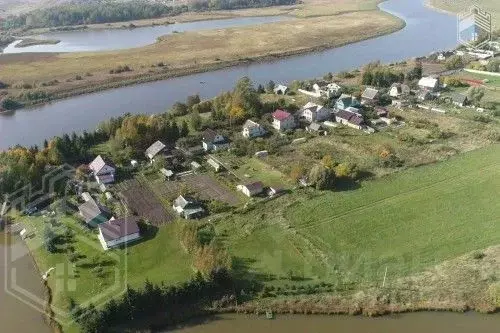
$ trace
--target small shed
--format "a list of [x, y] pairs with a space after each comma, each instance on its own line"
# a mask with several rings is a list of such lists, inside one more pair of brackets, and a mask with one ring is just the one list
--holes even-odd
[[114, 199], [113, 195], [109, 192], [105, 192], [105, 196], [108, 201], [110, 201]]
[[89, 192], [83, 192], [81, 195], [82, 199], [86, 202], [93, 199], [92, 198], [92, 197]]
[[259, 151], [254, 154], [256, 156], [254, 157], [261, 158], [266, 158], [268, 155], [268, 151], [266, 150], [262, 151]]
[[197, 170], [201, 168], [201, 166], [198, 162], [194, 161], [192, 163], [191, 161], [191, 165], [190, 163], [192, 169], [196, 171]]
[[138, 161], [136, 160], [131, 160], [130, 163], [133, 168], [136, 168], [138, 165]]
[[166, 179], [170, 180], [170, 179], [174, 174], [174, 172], [173, 171], [168, 169], [163, 168], [159, 170], [161, 171], [160, 172]]
[[208, 164], [212, 167], [213, 167], [216, 172], [218, 172], [223, 169], [223, 166], [212, 158], [209, 158], [207, 161]]

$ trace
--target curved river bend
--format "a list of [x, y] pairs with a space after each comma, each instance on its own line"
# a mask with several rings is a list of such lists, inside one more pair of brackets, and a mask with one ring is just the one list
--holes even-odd
[[456, 17], [431, 10], [423, 5], [423, 1], [413, 0], [390, 0], [379, 5], [382, 9], [403, 19], [408, 23], [405, 28], [392, 34], [320, 52], [280, 59], [272, 62], [258, 63], [138, 85], [130, 86], [77, 97], [34, 108], [19, 110], [13, 113], [0, 114], [0, 149], [5, 149], [16, 144], [27, 145], [40, 144], [44, 139], [74, 131], [92, 130], [101, 121], [127, 113], [137, 114], [142, 113], [152, 114], [164, 111], [177, 101], [184, 100], [189, 95], [198, 93], [203, 98], [211, 98], [222, 91], [232, 89], [236, 81], [243, 76], [248, 76], [257, 83], [264, 83], [270, 80], [277, 82], [288, 82], [295, 79], [303, 79], [321, 76], [327, 72], [336, 72], [353, 69], [375, 60], [380, 60], [386, 63], [395, 62], [414, 57], [426, 55], [434, 51], [456, 47]]

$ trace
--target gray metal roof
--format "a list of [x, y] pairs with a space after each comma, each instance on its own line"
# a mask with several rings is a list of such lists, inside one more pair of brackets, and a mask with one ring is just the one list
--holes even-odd
[[139, 227], [137, 223], [136, 218], [132, 217], [126, 217], [124, 218], [116, 219], [103, 223], [98, 226], [101, 232], [103, 237], [105, 241], [110, 241], [122, 238], [139, 232]]
[[160, 141], [156, 141], [156, 142], [152, 144], [149, 148], [146, 149], [146, 156], [150, 158], [151, 160], [155, 156], [167, 146]]

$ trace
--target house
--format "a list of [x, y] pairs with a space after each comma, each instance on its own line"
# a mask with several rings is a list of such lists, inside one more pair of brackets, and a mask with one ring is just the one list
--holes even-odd
[[420, 91], [417, 96], [417, 99], [423, 101], [429, 100], [431, 97], [431, 95], [429, 91], [425, 90], [421, 91]]
[[321, 131], [322, 129], [322, 125], [320, 123], [314, 122], [312, 123], [306, 127], [306, 130], [309, 132], [316, 132], [316, 133]]
[[402, 96], [409, 95], [410, 93], [410, 89], [408, 85], [400, 83], [393, 83], [389, 91], [389, 95], [392, 97], [398, 98]]
[[239, 190], [244, 194], [249, 197], [252, 197], [262, 193], [264, 191], [264, 187], [262, 183], [260, 182], [255, 182], [250, 184], [242, 185], [238, 185], [238, 190]]
[[254, 154], [255, 157], [260, 158], [264, 158], [268, 157], [268, 151], [266, 150], [262, 150], [264, 151], [259, 151]]
[[367, 87], [363, 92], [361, 96], [362, 102], [368, 104], [374, 104], [378, 101], [379, 97], [379, 90], [373, 88]]
[[219, 134], [213, 130], [211, 129], [207, 129], [203, 132], [202, 137], [203, 138], [202, 143], [203, 149], [208, 152], [212, 151], [223, 150], [229, 148], [229, 142], [223, 135]]
[[279, 109], [272, 113], [273, 122], [272, 125], [275, 129], [282, 131], [289, 130], [295, 128], [295, 120], [293, 116], [289, 113], [286, 111]]
[[139, 239], [141, 238], [140, 233], [139, 227], [135, 218], [131, 217], [122, 218], [116, 219], [113, 218], [106, 222], [99, 225], [98, 227], [99, 233], [98, 238], [104, 250], [120, 246]]
[[190, 164], [192, 169], [195, 171], [201, 168], [201, 166], [198, 162], [194, 161], [193, 160]]
[[331, 111], [330, 109], [320, 105], [310, 102], [309, 102], [305, 105], [304, 105], [300, 112], [300, 116], [310, 123], [328, 120], [329, 119], [331, 115]]
[[161, 167], [160, 172], [166, 179], [170, 180], [170, 179], [174, 174], [175, 173], [171, 170], [163, 168], [162, 169]]
[[242, 135], [246, 138], [252, 138], [264, 136], [266, 134], [266, 130], [259, 124], [249, 119], [244, 123], [243, 128]]
[[335, 83], [331, 83], [325, 86], [321, 87], [316, 83], [312, 86], [312, 89], [314, 90], [310, 91], [302, 89], [298, 89], [299, 92], [309, 96], [317, 98], [324, 97], [329, 99], [330, 98], [341, 95], [340, 94], [342, 89], [339, 85]]
[[354, 97], [350, 95], [344, 94], [342, 94], [336, 102], [335, 106], [337, 110], [344, 110], [349, 107], [359, 107], [361, 106], [358, 100]]
[[89, 192], [83, 192], [81, 195], [82, 199], [86, 202], [93, 199], [92, 198], [92, 197]]
[[145, 153], [146, 157], [148, 157], [151, 162], [154, 161], [154, 157], [161, 152], [166, 148], [166, 145], [164, 144], [160, 141], [156, 141], [156, 142], [152, 144], [149, 148], [146, 149]]
[[268, 196], [273, 197], [279, 194], [283, 193], [283, 189], [278, 187], [270, 187], [268, 191], [267, 192]]
[[376, 112], [378, 117], [386, 117], [388, 114], [388, 110], [386, 108], [382, 107], [376, 107], [375, 109], [375, 113]]
[[405, 107], [410, 105], [410, 102], [407, 100], [392, 100], [392, 101], [391, 105], [396, 107], [399, 108]]
[[422, 90], [433, 92], [437, 91], [439, 88], [439, 81], [437, 78], [429, 77], [424, 77], [419, 80], [418, 85]]
[[335, 97], [340, 95], [342, 91], [342, 87], [339, 85], [335, 83], [328, 83], [324, 90], [326, 90], [327, 94], [327, 98]]
[[351, 107], [348, 107], [344, 110], [352, 113], [354, 113], [361, 116], [361, 110], [358, 108], [350, 106]]
[[112, 213], [105, 207], [99, 204], [91, 197], [89, 200], [79, 206], [78, 208], [80, 216], [82, 217], [87, 225], [91, 227], [97, 227], [98, 225], [108, 221]]
[[274, 93], [277, 95], [285, 95], [288, 91], [288, 87], [284, 85], [280, 84], [274, 88]]
[[214, 168], [215, 172], [218, 172], [223, 169], [223, 166], [212, 158], [209, 158], [207, 161], [208, 164]]
[[92, 172], [96, 180], [100, 184], [107, 184], [115, 182], [115, 175], [116, 169], [109, 163], [105, 162], [101, 155], [99, 155], [89, 164], [89, 168]]
[[453, 93], [451, 96], [451, 100], [454, 105], [458, 106], [463, 107], [467, 104], [468, 100], [467, 96], [459, 93]]
[[341, 110], [335, 115], [336, 121], [344, 125], [357, 129], [362, 129], [364, 124], [364, 122], [363, 118], [359, 115], [355, 113], [344, 110]]
[[175, 198], [173, 205], [173, 209], [182, 217], [186, 219], [201, 218], [205, 213], [205, 209], [197, 202], [191, 198], [185, 197], [181, 195], [176, 199]]

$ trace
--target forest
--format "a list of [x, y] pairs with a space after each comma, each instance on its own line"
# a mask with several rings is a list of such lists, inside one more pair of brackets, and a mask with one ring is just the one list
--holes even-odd
[[187, 5], [171, 6], [160, 3], [154, 3], [147, 1], [136, 1], [118, 2], [112, 1], [81, 3], [74, 3], [36, 10], [20, 15], [11, 15], [3, 20], [1, 27], [4, 30], [23, 28], [43, 28], [116, 22], [145, 19], [175, 16], [185, 12], [194, 11], [224, 10], [235, 9], [263, 7], [294, 4], [298, 0], [203, 0], [193, 2]]

